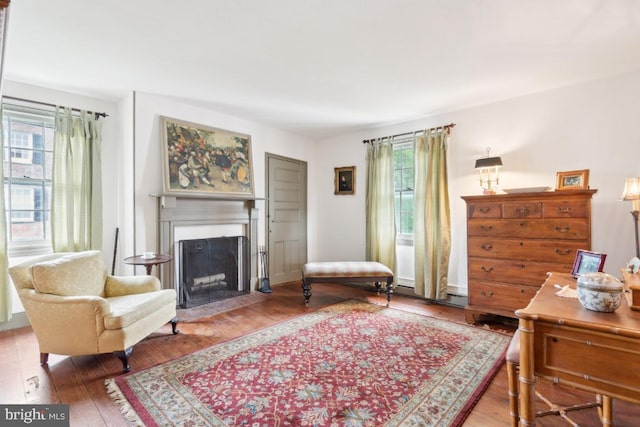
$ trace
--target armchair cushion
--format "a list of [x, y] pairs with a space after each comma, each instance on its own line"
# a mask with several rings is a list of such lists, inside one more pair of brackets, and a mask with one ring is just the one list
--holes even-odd
[[158, 291], [106, 298], [110, 305], [111, 312], [104, 317], [104, 327], [108, 330], [124, 329], [138, 321], [152, 315], [167, 306], [175, 305], [176, 299], [175, 291], [171, 290], [160, 290]]
[[106, 275], [103, 259], [100, 251], [87, 251], [71, 254], [55, 259], [34, 264], [30, 268], [34, 288], [37, 292], [65, 296], [78, 296], [82, 295], [105, 296], [104, 291]]

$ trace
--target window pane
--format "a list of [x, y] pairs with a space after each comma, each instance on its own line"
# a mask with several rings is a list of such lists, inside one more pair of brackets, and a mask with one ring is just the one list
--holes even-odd
[[51, 125], [44, 128], [44, 138], [45, 142], [44, 149], [47, 151], [53, 151], [54, 147], [54, 129], [52, 123]]
[[47, 180], [51, 180], [52, 176], [52, 174], [53, 152], [45, 152], [44, 155], [45, 159], [44, 168], [44, 178]]
[[400, 214], [401, 220], [401, 227], [398, 231], [399, 233], [404, 234], [412, 234], [412, 224], [410, 221], [409, 214], [405, 212], [404, 212]]
[[49, 238], [50, 232], [49, 218], [53, 139], [54, 134], [53, 115], [40, 109], [4, 104], [3, 115], [3, 151], [4, 191], [7, 210], [7, 225], [9, 233], [9, 243], [20, 242], [41, 242]]
[[393, 164], [394, 170], [400, 169], [402, 165], [402, 161], [401, 150], [395, 149], [394, 148], [393, 157]]
[[413, 212], [414, 208], [413, 203], [414, 171], [414, 148], [412, 142], [408, 141], [394, 147], [394, 186], [396, 193], [395, 197], [396, 225], [398, 234], [413, 234]]
[[44, 197], [44, 202], [45, 210], [48, 211], [50, 210], [51, 202], [51, 182], [45, 182], [44, 187], [44, 192], [45, 190]]
[[413, 148], [409, 148], [402, 150], [402, 167], [405, 168], [412, 168], [413, 170], [414, 164], [413, 159], [414, 157]]
[[403, 190], [413, 190], [414, 182], [414, 172], [413, 168], [409, 169], [403, 169], [402, 172], [402, 180]]

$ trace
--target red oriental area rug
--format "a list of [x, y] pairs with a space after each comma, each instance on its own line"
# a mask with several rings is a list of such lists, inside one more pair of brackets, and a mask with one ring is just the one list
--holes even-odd
[[154, 367], [107, 380], [108, 393], [122, 406], [122, 411], [133, 424], [149, 426], [313, 426], [349, 427], [368, 426], [459, 426], [502, 364], [510, 336], [498, 332], [356, 301], [346, 301], [211, 347]]

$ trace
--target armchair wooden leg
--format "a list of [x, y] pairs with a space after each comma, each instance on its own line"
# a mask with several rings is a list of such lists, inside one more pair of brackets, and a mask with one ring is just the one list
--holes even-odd
[[40, 364], [43, 365], [47, 364], [48, 362], [49, 353], [40, 353]]
[[133, 350], [133, 346], [128, 348], [123, 351], [117, 351], [113, 353], [118, 359], [120, 359], [123, 365], [123, 373], [126, 373], [130, 371], [130, 367], [128, 363], [128, 358], [131, 354]]
[[174, 335], [179, 333], [179, 331], [177, 328], [178, 319], [179, 318], [175, 317], [169, 322], [171, 322], [172, 328], [172, 332]]

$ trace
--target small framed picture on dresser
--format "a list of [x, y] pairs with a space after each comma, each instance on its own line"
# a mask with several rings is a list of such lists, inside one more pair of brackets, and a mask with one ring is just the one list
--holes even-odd
[[557, 172], [557, 179], [556, 190], [564, 190], [587, 189], [589, 188], [589, 169], [582, 170], [578, 170], [561, 172]]
[[593, 272], [602, 272], [606, 258], [606, 254], [586, 250], [578, 249], [576, 255], [571, 275], [576, 278], [581, 274]]

